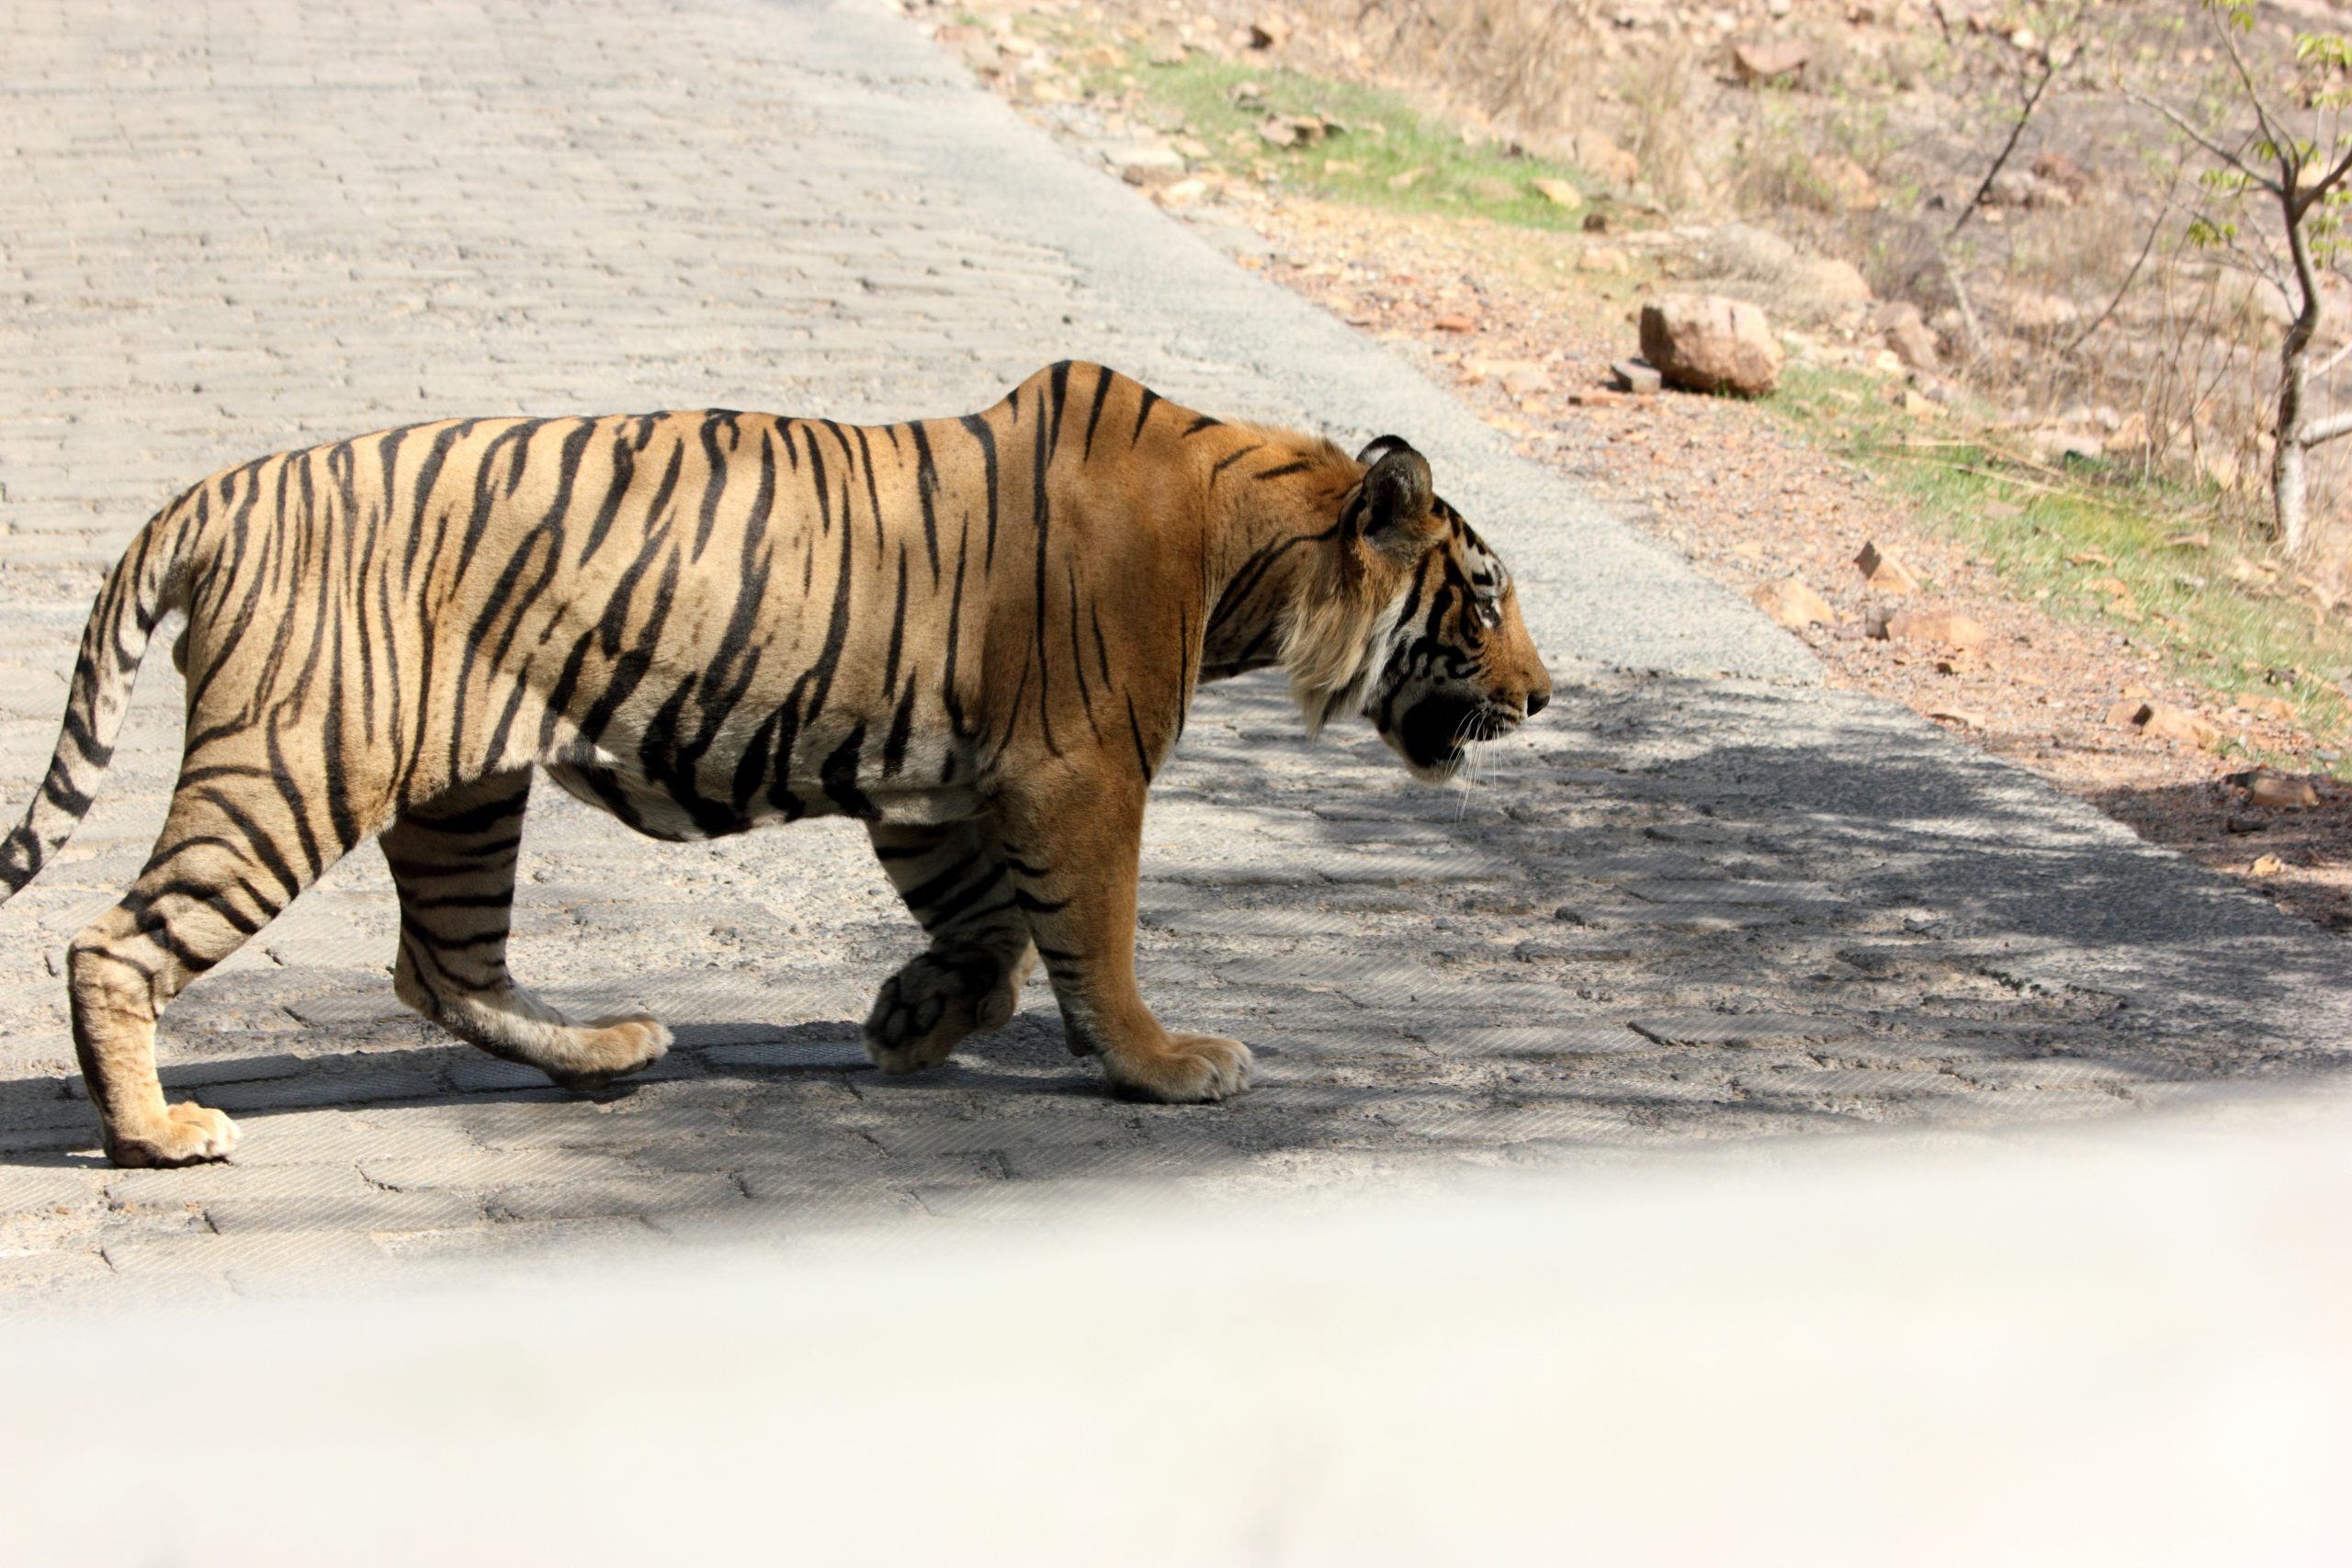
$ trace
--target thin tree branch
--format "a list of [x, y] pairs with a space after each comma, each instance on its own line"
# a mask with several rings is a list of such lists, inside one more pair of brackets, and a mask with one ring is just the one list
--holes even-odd
[[2294, 150], [2292, 140], [2281, 134], [2256, 85], [2237, 44], [2234, 29], [2226, 20], [2217, 24], [2225, 51], [2265, 137], [2275, 151], [2286, 175], [2286, 184], [2290, 194], [2300, 175], [2301, 164]]
[[2352, 174], [2352, 150], [2348, 150], [2323, 178], [2309, 188], [2308, 195], [2302, 205], [2303, 210], [2307, 211], [2311, 206], [2315, 205], [2334, 187], [2344, 181], [2347, 174]]
[[2178, 131], [2207, 152], [2245, 175], [2260, 188], [2276, 195], [2279, 188], [2274, 177], [2252, 168], [2240, 154], [2219, 144], [2166, 105], [2135, 91], [2129, 91], [2125, 95], [2129, 100], [2160, 114]]
[[2005, 145], [1993, 162], [1976, 191], [1962, 209], [1947, 236], [1947, 240], [1957, 238], [1962, 229], [1989, 195], [1994, 183], [2017, 148], [2044, 92], [2058, 73], [2059, 65], [2051, 48], [2045, 47], [2041, 55], [2041, 73], [2030, 88]]
[[2300, 446], [2309, 448], [2352, 433], [2352, 412], [2308, 424], [2300, 438]]
[[2308, 372], [2313, 379], [2324, 378], [2348, 357], [2352, 357], [2352, 341], [2347, 341]]

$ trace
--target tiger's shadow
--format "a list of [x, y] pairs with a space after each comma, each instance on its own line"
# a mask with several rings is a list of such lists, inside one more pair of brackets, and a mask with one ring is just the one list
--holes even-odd
[[[682, 1134], [720, 1129], [727, 1107], [711, 1111], [706, 1129], [695, 1127], [695, 1107], [717, 1088], [730, 1106], [744, 1100], [725, 1086], [750, 1086], [770, 1092], [750, 1096], [789, 1104], [813, 1085], [831, 1084], [852, 1095], [875, 1088], [921, 1098], [964, 1093], [1108, 1100], [1097, 1081], [1068, 1055], [1049, 1009], [1047, 1019], [1023, 1018], [967, 1048], [948, 1063], [915, 1077], [888, 1080], [865, 1060], [855, 1021], [843, 1020], [791, 1023], [708, 1022], [674, 1025], [672, 1052], [639, 1074], [586, 1094], [557, 1086], [535, 1069], [500, 1060], [456, 1040], [418, 1045], [228, 1055], [164, 1065], [160, 1074], [167, 1100], [197, 1099], [238, 1119], [252, 1137], [265, 1139], [277, 1116], [317, 1111], [368, 1111], [508, 1104], [619, 1106], [644, 1097], [669, 1101], [659, 1119]], [[102, 1168], [96, 1114], [78, 1077], [40, 1075], [0, 1080], [0, 1168]]]

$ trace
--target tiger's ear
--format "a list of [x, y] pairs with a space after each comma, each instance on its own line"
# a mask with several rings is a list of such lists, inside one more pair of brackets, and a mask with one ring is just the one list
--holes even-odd
[[1357, 514], [1362, 537], [1374, 548], [1395, 555], [1409, 554], [1428, 534], [1434, 497], [1433, 481], [1427, 460], [1400, 437], [1385, 434], [1366, 445], [1356, 459], [1367, 467], [1360, 486], [1363, 503]]

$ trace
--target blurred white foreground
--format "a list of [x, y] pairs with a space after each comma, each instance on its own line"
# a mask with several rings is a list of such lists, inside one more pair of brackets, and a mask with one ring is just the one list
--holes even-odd
[[1894, 1138], [1654, 1157], [1616, 1169], [1500, 1180], [1440, 1198], [1305, 1212], [1108, 1210], [1045, 1232], [905, 1227], [870, 1243], [785, 1254], [632, 1257], [389, 1297], [74, 1321], [22, 1316], [0, 1323], [0, 1562], [13, 1563], [1195, 1562], [2321, 1562], [2350, 1553], [2343, 1505], [2352, 1452], [2352, 1119], [2341, 1101], [2216, 1107], [2010, 1143], [1933, 1148]]

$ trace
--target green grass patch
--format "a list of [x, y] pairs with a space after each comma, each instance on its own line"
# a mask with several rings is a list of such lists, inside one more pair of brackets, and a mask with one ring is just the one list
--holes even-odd
[[[2352, 676], [2352, 636], [2337, 618], [2315, 619], [2310, 595], [2265, 591], [2269, 583], [2294, 581], [2256, 542], [2215, 519], [2214, 497], [2095, 465], [2055, 471], [1886, 404], [1881, 385], [1863, 376], [1791, 367], [1772, 405], [1816, 444], [1846, 457], [1898, 490], [1932, 528], [1961, 542], [2017, 593], [2066, 618], [2121, 636], [2158, 656], [2177, 678], [2224, 694], [2286, 698], [2321, 750], [2344, 754], [2352, 737], [2352, 705], [2337, 682]], [[2224, 751], [2298, 770], [2312, 765], [2308, 759], [2271, 755], [2225, 740]], [[2352, 778], [2352, 764], [2339, 760], [2328, 771]], [[2120, 581], [2130, 597], [2120, 600], [2108, 585]], [[2209, 714], [2228, 731], [2226, 716]]]
[[[1234, 174], [1272, 170], [1289, 187], [1326, 197], [1394, 211], [1482, 216], [1516, 226], [1546, 231], [1580, 230], [1586, 213], [1606, 205], [1590, 201], [1582, 209], [1562, 207], [1536, 193], [1532, 180], [1561, 179], [1589, 196], [1583, 173], [1560, 161], [1513, 152], [1507, 145], [1485, 140], [1466, 141], [1457, 130], [1419, 115], [1401, 97], [1386, 91], [1339, 83], [1295, 72], [1199, 59], [1174, 65], [1151, 65], [1138, 54], [1125, 70], [1096, 73], [1096, 79], [1132, 76], [1144, 98], [1211, 149], [1210, 162]], [[1310, 116], [1337, 124], [1339, 131], [1311, 145], [1281, 148], [1261, 138], [1258, 128], [1271, 116]]]

